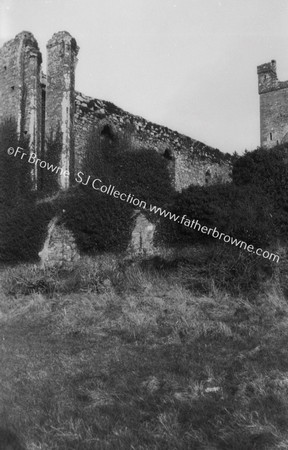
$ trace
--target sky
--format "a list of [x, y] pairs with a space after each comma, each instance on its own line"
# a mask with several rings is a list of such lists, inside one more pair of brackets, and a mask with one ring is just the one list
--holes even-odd
[[43, 56], [43, 69], [46, 73], [46, 44], [55, 32], [66, 30], [75, 38], [80, 48], [76, 73], [76, 90], [92, 97], [110, 101], [125, 110], [199, 140], [224, 152], [242, 154], [245, 149], [252, 150], [260, 145], [259, 114], [259, 103], [257, 81], [257, 66], [273, 59], [277, 61], [278, 78], [282, 81], [288, 79], [288, 0], [0, 0], [0, 46], [23, 30], [32, 32], [37, 40]]

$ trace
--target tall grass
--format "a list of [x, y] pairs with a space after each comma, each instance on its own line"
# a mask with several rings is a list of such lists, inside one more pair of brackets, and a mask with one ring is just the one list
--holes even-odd
[[[6, 429], [16, 430], [28, 450], [157, 449], [249, 450], [284, 449], [288, 446], [287, 426], [288, 414], [288, 306], [280, 282], [268, 274], [265, 287], [253, 288], [253, 295], [223, 289], [220, 280], [212, 282], [208, 268], [205, 276], [204, 265], [210, 250], [194, 253], [165, 261], [160, 258], [144, 262], [122, 261], [114, 255], [103, 255], [95, 259], [87, 258], [68, 271], [44, 271], [34, 266], [22, 266], [1, 271], [2, 287], [0, 306], [1, 343], [0, 350], [0, 424]], [[204, 263], [201, 269], [194, 267], [193, 258]], [[44, 280], [50, 287], [43, 288]]]

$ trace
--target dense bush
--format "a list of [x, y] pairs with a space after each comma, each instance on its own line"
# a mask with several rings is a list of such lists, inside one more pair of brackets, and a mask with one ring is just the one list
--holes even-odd
[[[113, 185], [118, 191], [133, 195], [133, 197], [146, 202], [148, 207], [150, 203], [162, 205], [167, 205], [173, 195], [173, 190], [165, 159], [154, 151], [145, 149], [134, 149], [129, 140], [124, 136], [119, 138], [113, 135], [102, 138], [98, 132], [93, 132], [87, 142], [86, 155], [83, 166], [83, 182], [86, 183], [86, 179], [90, 175], [92, 180], [97, 177], [101, 179], [106, 186]], [[66, 212], [64, 219], [65, 223], [73, 233], [80, 249], [85, 252], [116, 250], [122, 250], [126, 249], [130, 240], [134, 222], [133, 210], [137, 209], [130, 204], [93, 189], [90, 183], [86, 185], [80, 185], [71, 190], [72, 196], [62, 205]]]
[[285, 144], [277, 146], [272, 149], [264, 149], [260, 148], [252, 152], [247, 152], [235, 162], [233, 169], [233, 182], [238, 186], [250, 186], [251, 190], [256, 186], [261, 189], [272, 207], [271, 215], [273, 216], [273, 228], [274, 236], [286, 237], [288, 229], [288, 193], [287, 189], [288, 179], [288, 146]]
[[[177, 195], [174, 202], [171, 203], [170, 210], [180, 218], [185, 214], [191, 221], [195, 218], [201, 224], [213, 229], [216, 227], [218, 231], [252, 244], [261, 246], [270, 244], [273, 235], [273, 231], [271, 212], [271, 206], [261, 189], [256, 186], [236, 186], [232, 184], [226, 184], [224, 185], [213, 185], [208, 187], [192, 186]], [[185, 221], [181, 224], [167, 219], [161, 218], [159, 234], [167, 241], [172, 240], [175, 242], [210, 242], [212, 237], [184, 225]]]
[[131, 234], [131, 228], [133, 221], [132, 214], [133, 210], [131, 205], [97, 191], [93, 191], [84, 187], [75, 191], [72, 196], [68, 198], [61, 204], [65, 210], [63, 219], [66, 226], [73, 232], [78, 246], [81, 251], [89, 253], [94, 251], [123, 250], [127, 247]]
[[35, 194], [32, 190], [31, 173], [31, 166], [25, 158], [21, 159], [21, 154], [15, 155], [8, 155], [7, 151], [9, 147], [13, 147], [15, 151], [18, 146], [24, 149], [28, 154], [28, 148], [29, 136], [18, 138], [16, 122], [12, 120], [8, 120], [0, 125], [0, 260], [16, 261], [37, 257], [37, 249], [39, 245], [39, 241], [38, 237], [41, 233], [43, 228], [40, 224], [41, 222], [42, 213], [36, 213], [35, 206]]
[[33, 202], [26, 200], [12, 209], [7, 214], [7, 219], [4, 225], [1, 223], [5, 238], [2, 242], [0, 254], [0, 260], [13, 262], [24, 261], [38, 261], [38, 253], [41, 249], [47, 234], [47, 227], [49, 222], [57, 212], [57, 205], [48, 202], [37, 205]]
[[141, 148], [134, 148], [128, 136], [113, 136], [104, 138], [99, 136], [99, 132], [95, 131], [90, 137], [87, 144], [86, 153], [83, 172], [88, 175], [100, 177], [105, 184], [113, 184], [118, 190], [134, 196], [141, 200], [161, 206], [168, 204], [174, 192], [167, 165], [167, 160], [153, 149]]
[[134, 153], [129, 152], [120, 154], [115, 159], [115, 176], [121, 187], [126, 193], [130, 192], [139, 199], [147, 202], [147, 205], [154, 204], [164, 207], [168, 205], [174, 193], [172, 188], [172, 184], [168, 172], [165, 159], [154, 151], [145, 149], [141, 149]]
[[7, 154], [7, 150], [12, 147], [16, 150], [18, 146], [22, 148], [27, 152], [29, 140], [29, 136], [21, 137], [19, 138], [17, 134], [17, 123], [11, 119], [5, 121], [0, 124], [0, 203], [8, 207], [14, 207], [16, 203], [21, 203], [22, 199], [30, 197], [32, 185], [30, 174], [31, 166], [24, 157], [22, 161], [20, 152], [17, 156]]
[[236, 185], [243, 185], [252, 184], [261, 186], [267, 193], [273, 191], [277, 186], [281, 186], [286, 178], [288, 173], [286, 162], [288, 157], [288, 149], [287, 144], [283, 145], [278, 145], [271, 149], [258, 148], [255, 150], [250, 152], [246, 151], [243, 156], [237, 159], [234, 164], [232, 173], [233, 181]]

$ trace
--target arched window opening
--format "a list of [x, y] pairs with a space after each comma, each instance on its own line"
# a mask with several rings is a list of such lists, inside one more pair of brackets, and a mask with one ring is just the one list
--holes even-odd
[[274, 140], [273, 139], [273, 136], [271, 131], [269, 135], [270, 137], [270, 141]]
[[210, 184], [211, 182], [212, 174], [211, 176], [211, 171], [212, 170], [208, 169], [207, 170], [205, 173], [205, 184]]
[[101, 133], [101, 138], [110, 139], [108, 140], [113, 140], [114, 136], [112, 130], [110, 126], [106, 124], [102, 129], [100, 135]]
[[173, 155], [171, 150], [167, 148], [164, 153], [163, 155], [164, 157], [165, 158], [169, 160], [172, 160], [173, 159]]

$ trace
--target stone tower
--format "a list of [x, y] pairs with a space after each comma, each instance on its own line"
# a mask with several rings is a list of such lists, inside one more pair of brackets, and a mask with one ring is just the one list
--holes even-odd
[[[17, 35], [14, 39], [7, 42], [0, 50], [0, 121], [11, 118], [16, 121], [18, 135], [29, 135], [29, 151], [40, 155], [41, 149], [41, 95], [40, 72], [42, 57], [37, 42], [32, 33], [24, 31]], [[31, 171], [31, 175], [34, 188], [37, 189], [37, 166], [33, 165]]]
[[[55, 139], [58, 133], [60, 133], [59, 154], [58, 164], [63, 168], [63, 174], [59, 175], [58, 184], [61, 189], [67, 189], [74, 174], [74, 135], [73, 126], [75, 102], [75, 69], [77, 61], [77, 56], [79, 49], [75, 40], [67, 31], [62, 31], [54, 34], [47, 44], [47, 75], [46, 98], [46, 118], [45, 122], [46, 140]], [[70, 178], [63, 175], [67, 170], [70, 174]], [[48, 161], [49, 155], [46, 148], [46, 155]]]
[[263, 64], [257, 67], [258, 79], [258, 90], [260, 97], [260, 143], [262, 147], [270, 148], [281, 143], [288, 142], [288, 81], [280, 82], [277, 77], [276, 62], [277, 61], [273, 60], [271, 62]]

